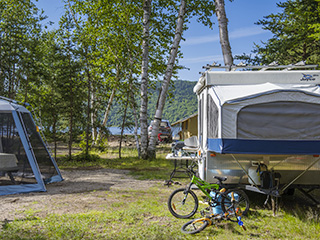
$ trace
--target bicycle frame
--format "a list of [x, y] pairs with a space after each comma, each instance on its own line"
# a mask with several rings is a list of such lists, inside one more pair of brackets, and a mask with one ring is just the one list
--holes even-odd
[[[208, 225], [207, 226], [209, 226], [215, 224], [215, 222], [219, 222], [222, 220], [229, 220], [233, 222], [237, 222], [240, 227], [244, 230], [246, 230], [246, 228], [243, 223], [241, 217], [241, 213], [240, 213], [236, 210], [234, 205], [236, 200], [235, 201], [234, 192], [232, 192], [231, 195], [231, 206], [228, 208], [233, 210], [234, 217], [236, 217], [236, 220], [232, 220], [230, 217], [230, 213], [229, 211], [221, 214], [211, 214], [198, 219], [196, 219], [191, 223], [192, 225], [199, 222], [201, 223], [205, 221], [207, 221]], [[203, 229], [199, 230], [199, 231], [203, 230], [206, 226]], [[207, 184], [209, 185], [213, 185], [213, 184]], [[217, 185], [219, 186], [218, 184], [214, 184]], [[194, 233], [196, 232], [191, 232]]]
[[193, 183], [194, 184], [210, 199], [211, 199], [211, 197], [208, 191], [205, 190], [210, 189], [212, 189], [219, 190], [220, 186], [219, 184], [211, 184], [199, 178], [194, 175], [193, 176], [189, 185], [188, 190], [190, 190]]

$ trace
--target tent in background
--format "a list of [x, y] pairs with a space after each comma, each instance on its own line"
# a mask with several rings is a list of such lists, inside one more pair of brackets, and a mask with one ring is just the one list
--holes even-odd
[[39, 130], [35, 124], [31, 114], [24, 106], [18, 105], [15, 101], [1, 97], [0, 102], [0, 195], [22, 193], [40, 191], [46, 191], [45, 184], [55, 182], [62, 181], [63, 179], [56, 163], [50, 154], [46, 145], [40, 135]]

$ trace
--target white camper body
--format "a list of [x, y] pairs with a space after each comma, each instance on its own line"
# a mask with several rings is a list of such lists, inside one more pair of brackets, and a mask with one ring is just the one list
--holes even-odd
[[[287, 189], [303, 186], [320, 186], [320, 180], [320, 81], [320, 71], [314, 70], [297, 70], [237, 71], [226, 72], [209, 70], [204, 73], [194, 88], [194, 92], [198, 95], [198, 136], [202, 159], [199, 164], [199, 173], [201, 178], [212, 183], [214, 176], [227, 176], [229, 184], [243, 185], [248, 189], [262, 190], [268, 194], [276, 188], [280, 193]], [[273, 173], [273, 182], [268, 189], [262, 183], [259, 174], [267, 169]]]

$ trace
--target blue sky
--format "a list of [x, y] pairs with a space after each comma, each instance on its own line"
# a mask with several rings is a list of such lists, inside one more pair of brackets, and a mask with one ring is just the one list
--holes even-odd
[[[269, 14], [277, 12], [281, 10], [275, 4], [281, 0], [235, 0], [232, 2], [225, 0], [226, 6], [225, 6], [227, 17], [229, 20], [228, 26], [231, 48], [233, 55], [240, 55], [243, 53], [250, 53], [255, 43], [259, 44], [261, 41], [265, 41], [271, 37], [271, 33], [260, 28], [262, 27], [253, 24]], [[185, 66], [191, 70], [181, 70], [179, 73], [179, 79], [193, 81], [197, 81], [200, 75], [199, 72], [203, 71], [202, 66], [216, 62], [223, 65], [223, 59], [219, 39], [218, 23], [215, 16], [213, 19], [215, 23], [213, 30], [203, 26], [195, 21], [192, 21], [190, 27], [182, 36], [187, 40], [181, 43], [181, 47], [184, 57], [180, 60], [180, 64]], [[40, 0], [35, 4], [44, 10], [49, 20], [58, 24], [59, 18], [63, 14], [64, 10], [62, 1], [58, 0]]]

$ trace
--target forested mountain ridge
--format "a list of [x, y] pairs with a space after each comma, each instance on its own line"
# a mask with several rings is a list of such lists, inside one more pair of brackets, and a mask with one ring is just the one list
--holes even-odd
[[[180, 119], [187, 117], [197, 112], [197, 95], [193, 92], [193, 88], [197, 82], [184, 81], [180, 80], [175, 80], [169, 90], [170, 93], [166, 100], [165, 108], [163, 112], [163, 119], [166, 119], [173, 123]], [[114, 103], [110, 115], [108, 122], [108, 126], [121, 126], [123, 115], [120, 104]], [[151, 121], [154, 115], [160, 87], [160, 84], [156, 84], [156, 89], [150, 89], [148, 94], [149, 98], [148, 106], [149, 120]], [[132, 113], [128, 120], [129, 123], [133, 123]]]

